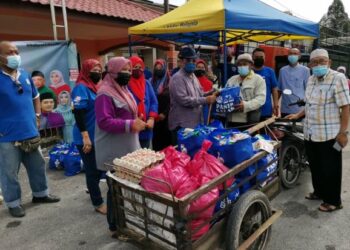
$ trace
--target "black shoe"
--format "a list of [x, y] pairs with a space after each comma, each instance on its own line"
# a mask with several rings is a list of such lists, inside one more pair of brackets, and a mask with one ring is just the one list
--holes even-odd
[[35, 203], [55, 203], [60, 201], [60, 198], [56, 196], [52, 195], [47, 195], [49, 196], [41, 197], [33, 197], [32, 202]]
[[25, 211], [22, 206], [16, 206], [18, 207], [10, 208], [9, 209], [9, 213], [12, 215], [10, 216], [17, 217], [24, 217], [25, 215]]

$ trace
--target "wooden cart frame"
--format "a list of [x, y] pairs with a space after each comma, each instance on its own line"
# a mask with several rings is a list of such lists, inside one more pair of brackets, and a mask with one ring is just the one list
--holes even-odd
[[[230, 192], [253, 180], [259, 174], [272, 164], [278, 161], [278, 157], [263, 167], [258, 168], [256, 162], [268, 154], [265, 152], [259, 152], [249, 159], [237, 165], [224, 174], [217, 177], [193, 192], [180, 199], [177, 198], [172, 195], [166, 195], [158, 193], [149, 193], [141, 188], [137, 188], [116, 177], [109, 172], [108, 179], [112, 193], [114, 208], [114, 214], [117, 220], [118, 233], [129, 237], [148, 249], [164, 249], [164, 244], [161, 245], [156, 243], [157, 240], [164, 243], [171, 248], [180, 249], [214, 249], [218, 247], [225, 241], [224, 237], [226, 229], [227, 219], [222, 219], [211, 227], [209, 231], [196, 241], [191, 241], [191, 235], [195, 233], [207, 223], [219, 220], [221, 218], [228, 218], [232, 209], [241, 198], [241, 195], [237, 201], [216, 212], [213, 217], [209, 219], [192, 232], [190, 226], [190, 221], [198, 217], [201, 212], [214, 205], [218, 200], [222, 200], [227, 198]], [[226, 191], [217, 200], [210, 203], [203, 209], [197, 213], [188, 214], [187, 211], [189, 204], [219, 185], [224, 185]], [[280, 181], [277, 174], [278, 168], [274, 173], [265, 179], [255, 183], [250, 190], [260, 190], [270, 199], [274, 198], [280, 191]], [[261, 235], [265, 233], [281, 214], [281, 211], [274, 211], [271, 215], [240, 245], [239, 249], [248, 249]], [[234, 187], [226, 187], [226, 181], [232, 178], [237, 174], [252, 165], [255, 165], [255, 174], [246, 178]], [[171, 234], [175, 234], [176, 242], [172, 242], [165, 237], [153, 232], [150, 227], [155, 226]], [[148, 199], [152, 200], [166, 206], [167, 210], [163, 212], [153, 209], [146, 204]], [[163, 223], [166, 219], [172, 221], [172, 226], [169, 227], [150, 218], [150, 214], [154, 214], [163, 218]], [[139, 196], [140, 199], [133, 199], [124, 195], [122, 190], [127, 190], [128, 192]], [[140, 220], [139, 224], [127, 218], [126, 213], [132, 214]], [[140, 209], [138, 213], [124, 205], [127, 202]], [[280, 142], [274, 142], [274, 149], [279, 150], [280, 146]], [[262, 188], [259, 188], [260, 184], [268, 179], [269, 183]], [[173, 212], [173, 217], [168, 216], [168, 210], [170, 207]], [[170, 185], [160, 180], [154, 180], [162, 182], [170, 188]], [[130, 229], [130, 225], [139, 231]]]

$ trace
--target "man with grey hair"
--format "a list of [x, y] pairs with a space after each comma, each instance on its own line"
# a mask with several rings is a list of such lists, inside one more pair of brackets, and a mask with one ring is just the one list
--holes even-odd
[[335, 71], [330, 69], [330, 62], [328, 52], [323, 49], [315, 49], [310, 56], [310, 63], [313, 75], [309, 79], [305, 94], [305, 98], [306, 104], [304, 109], [298, 113], [287, 116], [290, 119], [298, 119], [305, 116], [304, 125], [304, 132], [306, 152], [309, 161], [312, 178], [313, 192], [306, 195], [306, 199], [323, 201], [318, 209], [323, 212], [332, 212], [342, 208], [341, 195], [342, 169], [342, 149], [347, 145], [348, 139], [348, 133], [349, 107], [350, 101], [348, 84], [344, 75]]
[[[288, 105], [296, 101], [295, 95], [302, 99], [304, 98], [306, 86], [308, 79], [310, 75], [310, 70], [306, 67], [298, 63], [301, 55], [300, 56], [300, 51], [296, 48], [291, 48], [288, 53], [288, 57], [289, 65], [285, 66], [280, 69], [278, 82], [279, 94], [282, 98], [281, 103], [281, 116], [283, 117], [287, 115], [299, 112], [302, 109], [296, 105], [292, 106]], [[290, 89], [294, 95], [284, 95], [282, 91], [286, 89]]]

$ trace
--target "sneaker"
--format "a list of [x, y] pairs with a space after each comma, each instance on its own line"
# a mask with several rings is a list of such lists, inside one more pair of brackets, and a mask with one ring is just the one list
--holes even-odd
[[11, 216], [19, 218], [19, 217], [23, 217], [25, 216], [25, 212], [23, 207], [21, 206], [16, 206], [18, 207], [9, 208], [9, 212], [11, 215]]
[[49, 195], [45, 197], [33, 197], [32, 202], [35, 203], [55, 203], [60, 201], [60, 198], [56, 196], [53, 195]]

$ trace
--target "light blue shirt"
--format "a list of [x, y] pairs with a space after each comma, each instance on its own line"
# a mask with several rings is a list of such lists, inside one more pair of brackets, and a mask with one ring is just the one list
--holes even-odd
[[297, 97], [304, 99], [305, 95], [305, 91], [308, 80], [310, 76], [310, 69], [302, 65], [299, 64], [292, 68], [290, 65], [285, 66], [280, 70], [278, 82], [279, 86], [279, 90], [282, 91], [286, 89], [290, 89], [294, 95], [284, 95], [282, 92], [281, 113], [290, 114], [298, 113], [303, 107], [300, 107], [296, 105], [292, 106], [288, 106], [289, 104], [297, 101], [298, 99]]

